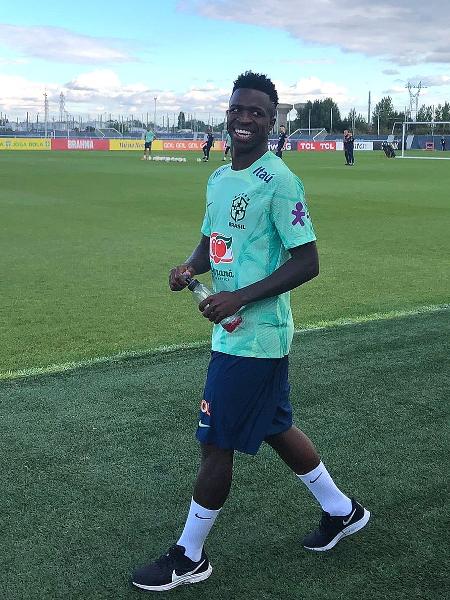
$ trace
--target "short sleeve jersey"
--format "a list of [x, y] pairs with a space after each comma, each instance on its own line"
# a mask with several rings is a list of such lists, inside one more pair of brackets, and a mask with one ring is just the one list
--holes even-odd
[[[223, 165], [211, 175], [207, 186], [206, 211], [201, 232], [210, 239], [210, 262], [214, 291], [234, 291], [266, 278], [290, 258], [289, 249], [308, 243], [316, 239], [305, 198], [303, 183], [288, 168], [285, 163], [271, 152], [267, 152], [247, 169], [233, 172], [231, 165]], [[244, 322], [230, 334], [219, 325], [214, 325], [211, 349], [233, 355], [266, 358], [278, 358], [289, 354], [294, 328], [290, 304], [290, 293], [280, 295], [251, 303], [240, 310]]]
[[145, 134], [145, 142], [153, 142], [155, 135], [153, 131], [147, 131]]

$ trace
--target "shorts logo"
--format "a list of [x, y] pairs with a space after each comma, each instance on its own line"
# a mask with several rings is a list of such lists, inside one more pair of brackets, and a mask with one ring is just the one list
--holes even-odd
[[233, 262], [232, 241], [232, 236], [228, 237], [216, 232], [213, 232], [210, 237], [210, 257], [212, 261], [216, 264], [223, 263], [229, 263]]
[[201, 412], [206, 414], [206, 415], [210, 416], [210, 404], [204, 399], [202, 399], [200, 407]]
[[247, 207], [249, 202], [249, 197], [245, 194], [238, 194], [233, 199], [230, 212], [230, 216], [235, 222], [243, 220], [245, 216]]

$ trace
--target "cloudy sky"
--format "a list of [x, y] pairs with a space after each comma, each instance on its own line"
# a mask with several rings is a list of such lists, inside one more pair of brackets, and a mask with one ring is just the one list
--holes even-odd
[[74, 115], [149, 115], [153, 118], [156, 97], [158, 121], [168, 114], [171, 118], [181, 110], [201, 118], [210, 114], [220, 118], [225, 110], [232, 83], [238, 74], [247, 69], [267, 73], [276, 83], [281, 101], [291, 103], [333, 97], [345, 116], [352, 107], [366, 116], [369, 89], [372, 95], [372, 106], [385, 95], [390, 95], [396, 107], [401, 110], [409, 103], [406, 82], [425, 84], [420, 103], [435, 104], [450, 100], [450, 0], [278, 0], [132, 0], [122, 2], [79, 0], [75, 3], [22, 0], [3, 3], [0, 13], [0, 111], [15, 119], [43, 112], [43, 93], [48, 93], [51, 117], [59, 114], [59, 94], [64, 92], [67, 112]]

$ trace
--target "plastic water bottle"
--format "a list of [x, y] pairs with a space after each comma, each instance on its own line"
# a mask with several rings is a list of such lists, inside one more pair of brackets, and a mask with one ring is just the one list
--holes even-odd
[[[196, 279], [186, 277], [186, 281], [188, 284], [188, 288], [192, 293], [197, 304], [199, 304], [213, 293], [208, 287]], [[242, 322], [242, 316], [236, 313], [221, 320], [220, 324], [228, 333], [232, 333]]]

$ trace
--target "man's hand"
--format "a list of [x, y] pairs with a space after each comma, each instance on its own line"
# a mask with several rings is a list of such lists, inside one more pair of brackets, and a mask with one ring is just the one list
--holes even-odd
[[186, 277], [192, 277], [195, 275], [195, 271], [192, 266], [187, 264], [183, 264], [176, 267], [171, 270], [169, 276], [169, 286], [172, 291], [180, 291], [187, 286]]
[[204, 317], [217, 324], [223, 319], [236, 313], [243, 305], [243, 303], [240, 297], [239, 290], [232, 292], [223, 291], [208, 297], [199, 304], [199, 309], [202, 313]]

